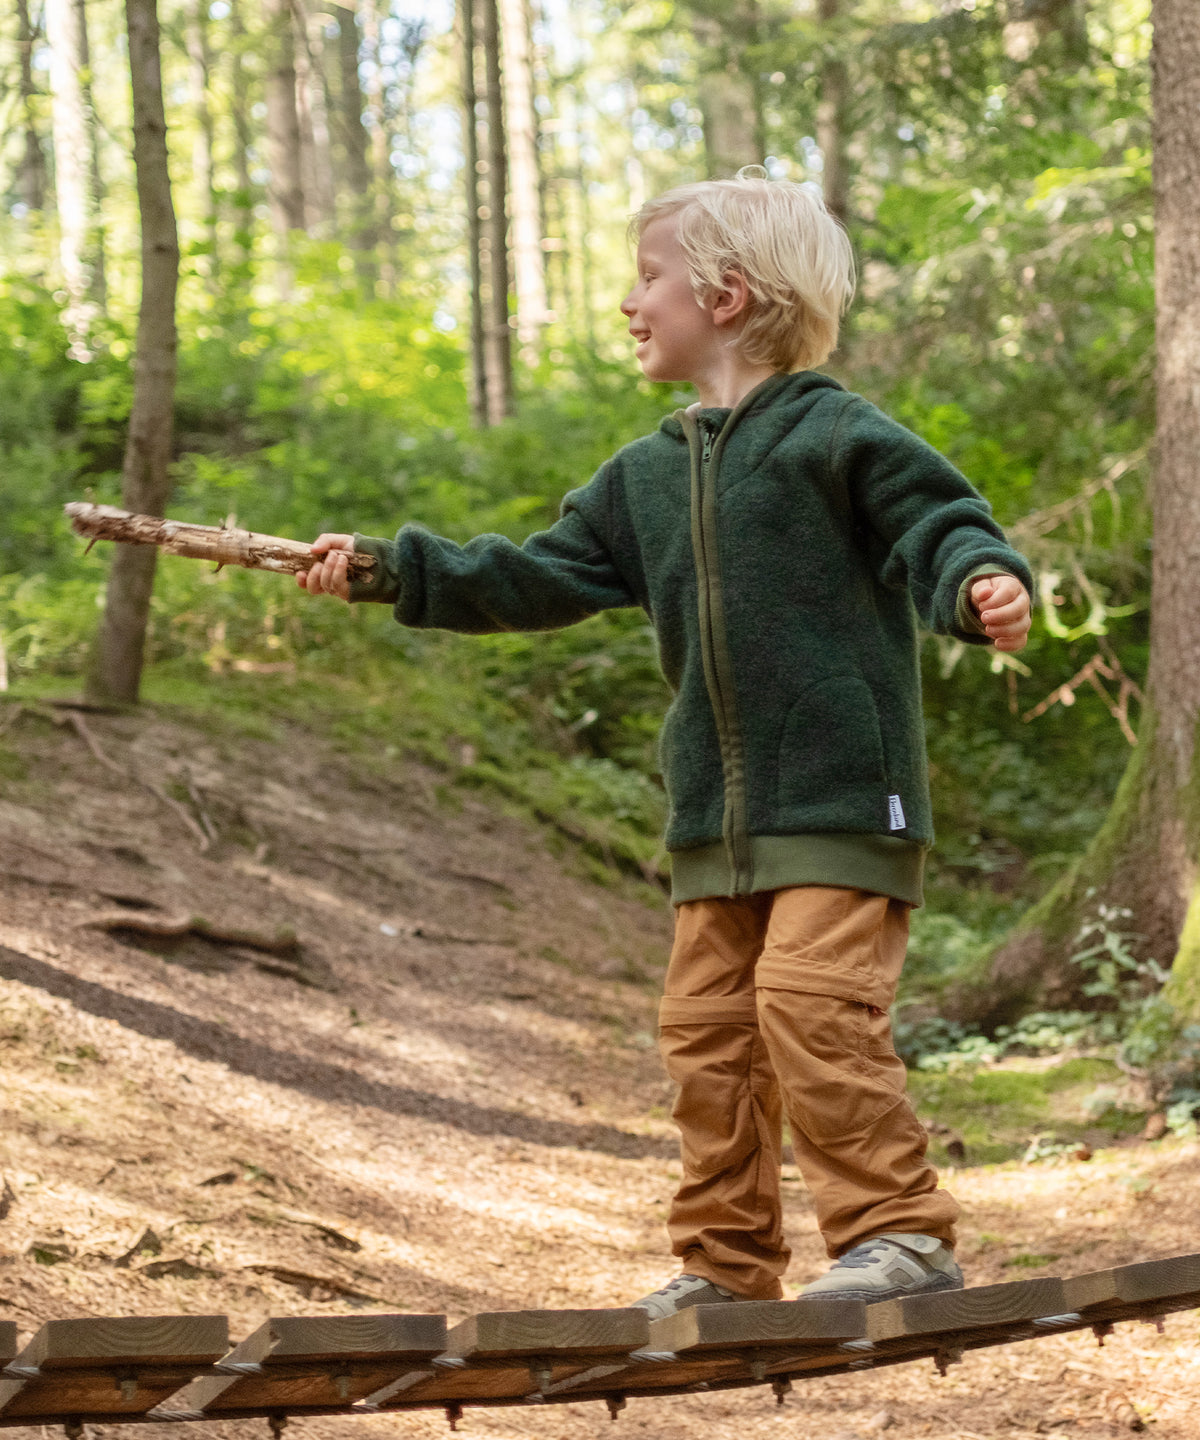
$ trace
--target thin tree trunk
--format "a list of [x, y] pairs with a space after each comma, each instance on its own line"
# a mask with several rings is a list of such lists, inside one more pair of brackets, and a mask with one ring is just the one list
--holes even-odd
[[20, 89], [24, 146], [18, 173], [18, 193], [30, 214], [38, 214], [45, 209], [47, 188], [46, 164], [37, 121], [37, 92], [33, 77], [32, 55], [37, 36], [30, 19], [29, 0], [16, 0], [18, 21], [18, 43], [20, 59]]
[[509, 274], [506, 180], [507, 162], [498, 6], [497, 0], [481, 0], [481, 37], [483, 46], [486, 82], [488, 204], [485, 231], [487, 239], [487, 264], [490, 293], [485, 324], [485, 350], [488, 374], [487, 400], [489, 421], [494, 425], [513, 413], [512, 365], [512, 332], [509, 322]]
[[100, 163], [99, 130], [93, 100], [91, 63], [86, 19], [85, 0], [75, 0], [79, 14], [78, 24], [83, 64], [80, 80], [84, 119], [88, 145], [89, 212], [88, 221], [88, 252], [92, 275], [91, 298], [100, 313], [104, 314], [107, 307], [107, 288], [104, 220], [103, 216], [104, 192]]
[[219, 207], [215, 179], [214, 154], [215, 129], [213, 115], [209, 102], [211, 59], [208, 28], [209, 6], [206, 0], [191, 0], [186, 16], [186, 42], [189, 61], [189, 77], [193, 114], [196, 127], [193, 150], [194, 181], [200, 198], [200, 210], [206, 234], [207, 255], [207, 276], [210, 287], [215, 287], [219, 276]]
[[367, 73], [368, 81], [366, 90], [369, 113], [371, 117], [370, 142], [371, 166], [373, 172], [374, 228], [380, 287], [384, 295], [393, 295], [395, 287], [395, 271], [392, 220], [394, 192], [386, 94], [383, 73], [381, 24], [377, 0], [361, 0], [365, 48], [371, 63]]
[[263, 13], [267, 28], [268, 53], [266, 83], [267, 147], [270, 176], [268, 195], [274, 228], [282, 241], [292, 231], [304, 231], [305, 213], [302, 181], [300, 128], [296, 102], [295, 33], [291, 0], [263, 0]]
[[745, 41], [752, 37], [757, 27], [757, 13], [743, 1], [719, 21], [708, 15], [698, 15], [693, 22], [694, 34], [703, 51], [719, 57], [717, 66], [705, 69], [699, 78], [698, 97], [703, 116], [707, 175], [711, 178], [723, 178], [734, 174], [745, 165], [761, 164], [764, 152], [759, 88], [738, 63]]
[[355, 250], [356, 271], [365, 294], [373, 292], [376, 277], [374, 199], [368, 155], [368, 135], [363, 123], [364, 101], [359, 75], [360, 36], [354, 11], [347, 6], [334, 6], [333, 12], [338, 24], [338, 42], [340, 87], [337, 111], [337, 132], [345, 161], [344, 177], [349, 196], [347, 231], [351, 248]]
[[488, 420], [487, 377], [484, 338], [482, 231], [480, 212], [478, 124], [477, 112], [475, 0], [458, 0], [458, 14], [461, 36], [465, 199], [466, 204], [470, 287], [470, 398], [473, 422], [478, 427], [486, 426]]
[[297, 71], [297, 108], [301, 137], [302, 182], [307, 228], [312, 232], [327, 234], [332, 232], [335, 214], [330, 143], [321, 66], [323, 51], [320, 29], [325, 20], [320, 16], [316, 25], [312, 23], [305, 0], [294, 0], [296, 21], [300, 40], [296, 55]]
[[51, 78], [56, 194], [60, 233], [60, 260], [68, 299], [66, 323], [73, 355], [82, 360], [91, 357], [90, 333], [104, 302], [103, 250], [98, 245], [94, 115], [91, 111], [85, 14], [83, 0], [46, 0], [47, 37], [51, 48]]
[[540, 185], [533, 90], [529, 15], [526, 0], [500, 0], [505, 59], [504, 87], [512, 197], [512, 246], [517, 306], [517, 334], [522, 345], [530, 348], [529, 362], [536, 361], [536, 345], [547, 318], [547, 300], [542, 236]]
[[252, 142], [249, 89], [244, 62], [247, 39], [240, 7], [241, 0], [228, 0], [231, 42], [231, 87], [230, 106], [234, 132], [234, 165], [237, 186], [234, 201], [238, 214], [236, 237], [248, 261], [253, 248], [255, 190], [249, 168], [249, 155]]
[[1195, 747], [1200, 715], [1200, 635], [1190, 602], [1193, 580], [1200, 566], [1200, 493], [1195, 482], [1196, 457], [1200, 452], [1200, 258], [1194, 238], [1200, 233], [1200, 109], [1195, 102], [1195, 77], [1200, 71], [1200, 9], [1193, 0], [1154, 0], [1153, 72], [1156, 308], [1157, 450], [1153, 491], [1155, 523], [1149, 673], [1139, 741], [1104, 824], [1081, 860], [1066, 873], [998, 950], [980, 982], [961, 988], [954, 1007], [965, 1018], [998, 1022], [1034, 1005], [1063, 1006], [1078, 997], [1079, 978], [1068, 960], [1082, 921], [1095, 916], [1101, 904], [1127, 908], [1132, 917], [1116, 927], [1136, 933], [1141, 952], [1173, 967], [1166, 994], [1184, 1019], [1200, 1020], [1200, 804], [1200, 774]]
[[841, 50], [842, 42], [836, 30], [836, 23], [844, 12], [842, 0], [819, 0], [818, 16], [826, 32], [827, 52], [821, 67], [821, 93], [817, 111], [817, 140], [823, 159], [822, 183], [826, 206], [835, 217], [845, 225], [849, 215], [849, 173], [846, 151], [846, 111], [849, 95], [848, 69]]
[[[122, 475], [122, 496], [125, 509], [149, 515], [162, 515], [168, 495], [176, 366], [175, 300], [178, 281], [179, 249], [169, 176], [162, 89], [158, 23], [155, 0], [126, 0], [134, 126], [134, 158], [141, 229], [142, 290], [134, 367], [134, 395]], [[118, 547], [110, 571], [104, 612], [87, 683], [88, 698], [100, 703], [136, 704], [138, 697], [156, 556], [154, 548]]]

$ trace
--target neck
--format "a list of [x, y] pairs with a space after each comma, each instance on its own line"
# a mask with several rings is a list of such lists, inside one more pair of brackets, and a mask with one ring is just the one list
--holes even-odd
[[713, 373], [696, 377], [695, 382], [698, 391], [700, 405], [704, 408], [733, 408], [752, 390], [777, 372], [768, 365], [749, 365], [729, 353], [714, 369]]

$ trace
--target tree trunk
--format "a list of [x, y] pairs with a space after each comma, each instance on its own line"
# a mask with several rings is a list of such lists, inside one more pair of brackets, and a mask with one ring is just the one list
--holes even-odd
[[301, 143], [302, 185], [305, 205], [306, 227], [310, 232], [327, 236], [332, 233], [335, 213], [329, 131], [321, 64], [323, 53], [320, 30], [324, 23], [323, 15], [313, 26], [305, 0], [294, 0], [300, 43], [296, 51], [297, 73], [297, 106]]
[[542, 244], [541, 201], [535, 118], [529, 18], [526, 0], [499, 0], [504, 42], [506, 113], [512, 196], [512, 245], [517, 306], [517, 335], [523, 346], [529, 347], [528, 363], [536, 362], [536, 346], [547, 317], [547, 298]]
[[104, 305], [103, 247], [100, 243], [94, 113], [91, 108], [88, 47], [83, 0], [46, 0], [47, 37], [51, 48], [51, 78], [56, 194], [60, 233], [60, 259], [68, 301], [65, 319], [73, 355], [80, 359], [91, 358], [90, 332]]
[[1155, 520], [1149, 674], [1139, 740], [1106, 820], [1086, 854], [1029, 914], [994, 955], [982, 981], [959, 992], [954, 1008], [965, 1017], [996, 1023], [1035, 1005], [1070, 1003], [1080, 983], [1068, 961], [1080, 924], [1104, 903], [1129, 909], [1133, 917], [1120, 927], [1138, 933], [1143, 953], [1173, 967], [1166, 994], [1182, 1017], [1200, 1020], [1200, 774], [1195, 749], [1200, 713], [1200, 634], [1190, 604], [1190, 587], [1200, 565], [1200, 493], [1195, 482], [1196, 457], [1200, 452], [1200, 256], [1194, 240], [1200, 229], [1200, 109], [1195, 102], [1195, 77], [1200, 71], [1200, 9], [1193, 0], [1155, 0], [1153, 61], [1154, 175], [1156, 224], [1157, 448], [1153, 494]]
[[282, 242], [293, 231], [304, 231], [305, 217], [302, 179], [300, 130], [296, 101], [295, 33], [291, 0], [263, 0], [263, 13], [267, 28], [266, 38], [268, 49], [266, 83], [267, 133], [267, 151], [270, 176], [268, 195], [274, 227]]
[[196, 127], [193, 150], [194, 181], [200, 198], [200, 210], [206, 234], [207, 255], [207, 277], [210, 287], [215, 288], [219, 274], [219, 208], [214, 169], [214, 118], [209, 102], [211, 59], [208, 28], [209, 6], [206, 0], [191, 0], [186, 16], [186, 40], [193, 114]]
[[359, 58], [360, 38], [354, 11], [343, 5], [332, 9], [338, 25], [339, 84], [339, 104], [337, 108], [337, 132], [345, 161], [344, 177], [350, 200], [346, 227], [350, 246], [356, 253], [356, 271], [364, 293], [373, 293], [376, 275], [374, 199], [368, 155], [368, 135], [363, 122], [364, 100], [359, 77]]
[[509, 272], [507, 209], [507, 159], [498, 0], [480, 0], [486, 85], [488, 205], [485, 226], [488, 291], [485, 327], [485, 353], [488, 376], [487, 397], [489, 423], [496, 424], [513, 413], [512, 334], [509, 322]]
[[700, 74], [698, 86], [699, 105], [703, 115], [707, 176], [711, 178], [728, 178], [744, 166], [762, 163], [764, 151], [759, 88], [738, 63], [742, 50], [757, 28], [757, 15], [744, 1], [717, 20], [710, 15], [698, 14], [693, 23], [694, 34], [703, 51], [716, 58], [717, 63]]
[[28, 0], [16, 0], [18, 21], [18, 43], [20, 59], [20, 87], [23, 136], [23, 151], [19, 166], [17, 190], [29, 214], [37, 214], [44, 210], [46, 202], [47, 178], [45, 157], [42, 147], [37, 117], [37, 92], [33, 77], [32, 55], [36, 39], [36, 31], [31, 23]]
[[[169, 178], [156, 0], [125, 0], [133, 97], [134, 158], [141, 229], [142, 292], [137, 333], [133, 404], [122, 473], [122, 496], [126, 510], [162, 516], [168, 493], [176, 366], [175, 302], [179, 267], [179, 248]], [[156, 556], [154, 548], [118, 547], [111, 567], [104, 612], [87, 683], [88, 698], [98, 703], [136, 704], [138, 697]]]
[[231, 67], [230, 108], [234, 131], [234, 163], [237, 185], [234, 201], [237, 212], [236, 237], [248, 262], [253, 248], [255, 190], [249, 169], [249, 153], [253, 142], [249, 116], [250, 110], [249, 88], [244, 63], [247, 39], [240, 8], [240, 0], [228, 0], [230, 9]]
[[487, 379], [484, 338], [482, 231], [480, 211], [478, 123], [477, 113], [478, 99], [476, 80], [476, 39], [475, 0], [457, 0], [462, 62], [464, 169], [470, 287], [470, 399], [473, 422], [478, 427], [486, 426], [488, 420]]
[[843, 224], [847, 224], [849, 213], [849, 172], [846, 153], [846, 110], [849, 94], [849, 77], [836, 24], [842, 13], [842, 0], [819, 0], [819, 18], [826, 33], [827, 51], [821, 66], [821, 94], [817, 110], [817, 140], [823, 159], [822, 185], [827, 208]]
[[380, 289], [384, 295], [394, 295], [396, 280], [392, 218], [395, 194], [394, 173], [391, 160], [390, 119], [387, 89], [384, 82], [383, 45], [380, 8], [376, 0], [360, 0], [364, 23], [363, 29], [366, 51], [371, 63], [367, 73], [367, 92], [368, 112], [371, 118], [370, 147], [373, 186], [375, 249], [377, 258]]

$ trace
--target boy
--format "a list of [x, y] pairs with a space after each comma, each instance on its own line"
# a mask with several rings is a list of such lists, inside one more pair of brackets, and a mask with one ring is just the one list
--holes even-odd
[[[689, 1305], [778, 1298], [790, 1253], [782, 1237], [779, 1180], [783, 1113], [833, 1267], [801, 1295], [878, 1299], [963, 1285], [952, 1251], [958, 1207], [925, 1159], [926, 1136], [909, 1106], [888, 1023], [931, 829], [919, 688], [916, 623], [1007, 651], [1021, 649], [1029, 627], [1031, 575], [964, 477], [915, 436], [813, 368], [829, 356], [854, 283], [848, 239], [809, 187], [747, 176], [680, 187], [648, 203], [635, 219], [639, 278], [622, 305], [646, 377], [695, 384], [700, 400], [612, 457], [586, 486], [565, 496], [559, 522], [519, 546], [493, 535], [459, 546], [409, 525], [392, 541], [323, 534], [312, 547], [319, 559], [299, 582], [312, 593], [392, 603], [400, 623], [475, 632], [565, 626], [606, 607], [641, 605], [653, 619], [673, 699], [661, 737], [677, 930], [660, 1011], [660, 1047], [678, 1098], [683, 1176], [667, 1225], [683, 1274], [637, 1304], [657, 1318]], [[348, 586], [344, 551], [359, 548], [378, 559], [370, 581]]]

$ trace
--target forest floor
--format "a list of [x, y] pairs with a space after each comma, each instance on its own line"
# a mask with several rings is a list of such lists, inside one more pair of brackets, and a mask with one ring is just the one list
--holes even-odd
[[[159, 703], [132, 717], [86, 715], [8, 696], [0, 706], [0, 976], [0, 1044], [6, 1097], [0, 1121], [0, 1314], [17, 1320], [22, 1342], [46, 1319], [71, 1316], [225, 1313], [238, 1340], [271, 1315], [372, 1310], [445, 1312], [452, 1322], [485, 1309], [616, 1306], [657, 1286], [674, 1272], [662, 1222], [677, 1172], [668, 1087], [654, 1048], [655, 1001], [670, 936], [667, 902], [633, 878], [598, 885], [594, 868], [554, 831], [490, 803], [419, 763], [357, 754], [289, 721], [227, 717]], [[1189, 1312], [1165, 1326], [1122, 1325], [1101, 1350], [1087, 1332], [978, 1352], [940, 1379], [929, 1362], [801, 1383], [780, 1409], [766, 1389], [630, 1402], [618, 1432], [653, 1437], [992, 1440], [1086, 1440], [1148, 1428], [1162, 1440], [1192, 1440], [1200, 1429], [1200, 1327]], [[1200, 1146], [1171, 1138], [1151, 1144], [1125, 1139], [1082, 1159], [956, 1167], [948, 1181], [966, 1207], [959, 1257], [971, 1285], [1083, 1271], [1200, 1249]], [[579, 1404], [532, 1410], [467, 1410], [465, 1435], [570, 1440], [613, 1433], [603, 1406]], [[290, 926], [301, 948], [281, 956], [192, 934], [174, 941], [94, 926], [126, 918], [195, 917], [251, 940]], [[315, 1440], [445, 1435], [447, 1422], [437, 1410], [393, 1417], [305, 1418], [288, 1431]], [[788, 1293], [826, 1267], [807, 1197], [790, 1165], [783, 1176], [793, 1257]], [[264, 1421], [101, 1428], [108, 1437], [262, 1436]]]

